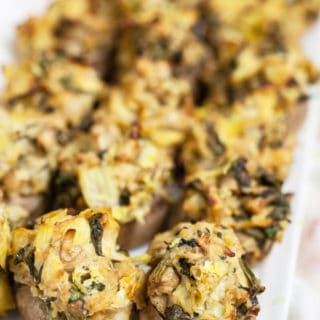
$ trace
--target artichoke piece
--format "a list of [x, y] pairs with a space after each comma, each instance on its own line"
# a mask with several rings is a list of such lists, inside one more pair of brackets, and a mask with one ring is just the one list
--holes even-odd
[[81, 187], [82, 193], [86, 202], [90, 207], [101, 206], [105, 205], [114, 206], [118, 204], [119, 195], [116, 182], [112, 173], [112, 168], [106, 166], [102, 167], [85, 168], [79, 170], [79, 182]]
[[117, 221], [122, 224], [128, 223], [134, 221], [144, 223], [146, 216], [150, 214], [152, 206], [156, 199], [162, 198], [165, 202], [167, 197], [167, 189], [172, 180], [171, 170], [173, 166], [173, 161], [165, 150], [155, 146], [153, 143], [143, 139], [124, 141], [123, 144], [114, 144], [107, 153], [105, 162], [100, 165], [92, 166], [81, 166], [78, 171], [80, 189], [86, 203], [89, 207], [102, 206], [109, 206], [113, 208], [112, 214]]

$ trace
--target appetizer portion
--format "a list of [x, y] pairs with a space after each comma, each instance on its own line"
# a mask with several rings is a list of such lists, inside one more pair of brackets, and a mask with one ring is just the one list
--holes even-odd
[[[205, 1], [198, 0], [182, 1], [131, 1], [121, 0], [120, 5], [124, 27], [120, 29], [116, 68], [120, 76], [135, 65], [136, 60], [143, 58], [156, 62], [165, 61], [171, 68], [174, 77], [189, 81], [192, 86], [190, 97], [196, 105], [201, 105], [210, 97], [210, 103], [216, 106], [228, 106], [258, 88], [274, 87], [285, 105], [291, 102], [291, 107], [296, 107], [291, 98], [297, 99], [294, 89], [306, 79], [302, 71], [296, 70], [306, 68], [309, 72], [312, 67], [298, 50], [297, 42], [310, 21], [314, 20], [317, 15], [318, 4], [313, 1], [288, 2], [284, 0], [269, 0], [258, 6], [256, 0], [234, 1], [219, 1], [215, 0]], [[294, 18], [296, 29], [284, 21], [283, 15]], [[289, 71], [291, 77], [286, 77]]]
[[212, 170], [201, 171], [189, 176], [186, 182], [186, 190], [180, 211], [174, 219], [182, 221], [193, 221], [206, 220], [233, 229], [239, 237], [241, 243], [245, 252], [245, 258], [251, 265], [263, 259], [269, 251], [275, 241], [280, 241], [289, 222], [290, 208], [290, 194], [286, 194], [281, 191], [281, 184], [275, 177], [261, 169], [254, 172], [249, 171], [247, 167], [247, 161], [243, 158], [238, 159]]
[[[56, 56], [52, 56], [40, 60], [28, 61], [15, 65], [5, 67], [4, 71], [7, 79], [7, 84], [1, 98], [3, 104], [0, 113], [0, 123], [2, 130], [0, 134], [0, 187], [3, 200], [10, 205], [18, 206], [29, 215], [29, 220], [46, 210], [48, 199], [51, 193], [50, 188], [52, 176], [57, 168], [57, 159], [59, 154], [76, 134], [84, 130], [88, 115], [94, 107], [96, 100], [103, 92], [104, 86], [93, 69]], [[21, 224], [32, 221], [25, 219], [17, 222]], [[10, 221], [17, 220], [16, 217], [9, 217]]]
[[[296, 1], [278, 0], [268, 0], [258, 4], [256, 0], [250, 0], [238, 1], [234, 0], [228, 1], [211, 0], [207, 1], [203, 1], [203, 9], [206, 14], [207, 21], [211, 21], [212, 35], [216, 32], [215, 27], [222, 25], [224, 29], [223, 32], [229, 39], [241, 38], [243, 42], [248, 42], [252, 45], [258, 45], [267, 50], [281, 48], [284, 46], [292, 45], [298, 47], [301, 35], [316, 19], [319, 13], [319, 2], [316, 0], [300, 0]], [[210, 19], [210, 16], [215, 16], [215, 19]], [[289, 21], [295, 21], [294, 25]]]
[[104, 156], [105, 156], [101, 164], [97, 166], [86, 166], [84, 163], [78, 170], [79, 184], [81, 192], [87, 206], [91, 207], [100, 206], [112, 206], [113, 210], [112, 215], [120, 224], [120, 229], [119, 244], [126, 248], [131, 248], [142, 244], [151, 239], [154, 234], [159, 231], [162, 226], [168, 210], [169, 198], [169, 187], [173, 182], [171, 173], [173, 166], [173, 162], [166, 152], [147, 140], [143, 139], [129, 139], [121, 144], [112, 146]]
[[109, 98], [105, 100], [103, 104], [105, 111], [112, 115], [114, 121], [118, 123], [122, 127], [131, 128], [134, 124], [139, 130], [135, 133], [151, 140], [161, 148], [168, 148], [173, 156], [175, 151], [185, 138], [185, 132], [189, 128], [190, 116], [188, 112], [192, 105], [192, 98], [190, 95], [192, 87], [188, 79], [175, 77], [173, 69], [169, 62], [164, 60], [154, 61], [143, 56], [142, 58], [136, 59], [132, 67], [119, 78], [118, 86], [111, 88]]
[[148, 252], [151, 256], [152, 270], [148, 277], [147, 285], [148, 307], [140, 313], [140, 319], [201, 319], [212, 320], [255, 319], [259, 311], [257, 297], [264, 289], [242, 259], [243, 250], [236, 236], [232, 230], [223, 228], [207, 222], [200, 222], [195, 224], [187, 223], [179, 224], [171, 230], [156, 236], [150, 245]]
[[306, 86], [318, 79], [318, 74], [313, 66], [302, 54], [299, 49], [287, 47], [285, 51], [262, 51], [254, 46], [240, 43], [240, 48], [230, 56], [228, 51], [225, 53], [222, 48], [220, 54], [226, 61], [218, 64], [219, 67], [212, 74], [211, 81], [207, 85], [206, 96], [203, 103], [226, 108], [242, 103], [246, 105], [255, 103], [260, 104], [256, 100], [262, 97], [266, 97], [272, 108], [276, 107], [279, 113], [284, 112], [287, 116], [308, 99], [306, 95]]
[[51, 175], [56, 165], [56, 161], [55, 157], [61, 146], [59, 142], [59, 132], [63, 132], [64, 125], [60, 118], [56, 116], [44, 116], [34, 110], [22, 109], [14, 111], [10, 111], [3, 109], [0, 110], [0, 125], [2, 129], [0, 133], [0, 198], [11, 208], [8, 211], [8, 219], [13, 226], [21, 225], [30, 222], [30, 219], [44, 212], [49, 191]]
[[64, 121], [70, 126], [74, 128], [79, 128], [93, 109], [98, 98], [104, 95], [105, 87], [97, 72], [89, 66], [57, 54], [51, 54], [41, 58], [24, 60], [14, 65], [5, 66], [4, 73], [7, 82], [4, 91], [1, 96], [1, 100], [8, 110], [33, 110], [38, 112], [45, 117], [49, 114], [52, 116], [59, 114], [62, 119], [59, 121]]
[[[214, 72], [215, 82], [211, 76], [212, 89], [215, 93], [217, 103], [228, 104], [228, 99], [232, 99], [262, 85], [267, 85], [271, 82], [282, 81], [282, 76], [286, 74], [285, 70], [279, 72], [277, 77], [270, 80], [279, 68], [277, 60], [288, 61], [289, 65], [298, 57], [302, 65], [306, 62], [299, 50], [299, 42], [302, 34], [310, 23], [318, 17], [319, 5], [318, 1], [308, 0], [304, 1], [268, 0], [258, 4], [256, 0], [228, 1], [211, 0], [209, 1], [200, 1], [199, 9], [201, 13], [201, 20], [202, 40], [207, 42], [214, 51], [216, 60], [216, 68]], [[260, 71], [262, 65], [269, 72], [265, 78]], [[293, 77], [299, 77], [299, 72], [295, 72]], [[288, 21], [296, 21], [294, 26]], [[272, 68], [274, 62], [277, 69]], [[283, 68], [287, 69], [284, 62]]]
[[[203, 1], [202, 0], [172, 1], [165, 0], [161, 1], [152, 1], [146, 0], [140, 1], [120, 0], [120, 6], [125, 22], [124, 26], [120, 32], [119, 49], [117, 60], [117, 64], [120, 74], [124, 70], [131, 69], [136, 60], [140, 58], [146, 58], [152, 61], [165, 61], [171, 66], [174, 76], [179, 78], [186, 79], [195, 85], [199, 79], [209, 73], [210, 70], [214, 69], [215, 64], [214, 53], [204, 40], [199, 38], [195, 29], [202, 19], [201, 13], [199, 9]], [[200, 33], [206, 30], [198, 30]]]
[[56, 0], [43, 16], [30, 18], [17, 28], [17, 41], [18, 53], [22, 59], [37, 58], [41, 58], [51, 53], [66, 56], [72, 60], [90, 65], [96, 69], [102, 75], [107, 70], [109, 57], [112, 50], [117, 25], [115, 1], [93, 0], [79, 0], [75, 2], [71, 0]]
[[14, 300], [12, 296], [11, 290], [8, 279], [7, 270], [7, 255], [9, 251], [11, 243], [11, 233], [9, 223], [7, 219], [7, 210], [5, 206], [0, 203], [0, 316], [4, 315], [9, 311], [15, 308]]
[[195, 109], [193, 113], [194, 123], [190, 128], [181, 151], [180, 160], [187, 172], [191, 174], [198, 170], [211, 169], [224, 162], [240, 157], [247, 157], [249, 166], [252, 170], [262, 167], [282, 181], [287, 177], [292, 161], [293, 149], [295, 145], [295, 134], [303, 120], [306, 112], [305, 104], [307, 99], [306, 93], [306, 86], [316, 78], [316, 70], [299, 54], [294, 52], [286, 53], [271, 53], [262, 55], [254, 52], [253, 48], [249, 47], [234, 56], [236, 64], [227, 66], [222, 73], [224, 79], [217, 73], [218, 78], [211, 83], [212, 87], [207, 92], [207, 98], [203, 101], [203, 105]]
[[165, 149], [157, 146], [148, 139], [141, 137], [135, 125], [125, 134], [117, 125], [113, 124], [108, 125], [108, 119], [101, 112], [102, 118], [96, 117], [88, 134], [84, 135], [80, 134], [58, 156], [58, 169], [53, 177], [52, 186], [52, 197], [51, 208], [56, 209], [63, 207], [73, 207], [79, 209], [100, 206], [113, 206], [112, 216], [121, 224], [119, 242], [122, 247], [131, 248], [139, 245], [151, 239], [154, 234], [160, 229], [166, 216], [170, 199], [169, 188], [173, 181], [172, 172], [174, 164], [173, 160]]
[[118, 319], [130, 319], [133, 303], [139, 303], [140, 291], [143, 284], [144, 274], [125, 253], [119, 250], [116, 244], [119, 228], [112, 216], [110, 209], [96, 208], [80, 212], [73, 209], [62, 209], [46, 214], [37, 220], [33, 229], [18, 228], [13, 231], [12, 247], [9, 261], [10, 269], [18, 286], [17, 293], [17, 305], [22, 315], [26, 320], [37, 319]]
[[280, 181], [284, 181], [289, 172], [292, 161], [293, 151], [295, 144], [295, 135], [290, 130], [287, 120], [286, 114], [279, 111], [269, 98], [268, 94], [262, 95], [257, 94], [255, 97], [251, 97], [247, 104], [235, 103], [231, 110], [213, 110], [209, 107], [205, 107], [196, 111], [195, 117], [191, 123], [194, 123], [187, 132], [186, 137], [183, 143], [178, 156], [180, 163], [184, 168], [187, 174], [193, 174], [198, 171], [214, 169], [224, 163], [229, 162], [237, 158], [244, 157], [248, 159], [248, 166], [252, 172], [262, 168], [274, 176]]
[[[101, 205], [112, 206], [114, 216], [121, 225], [121, 230], [119, 240], [121, 245], [126, 248], [134, 247], [150, 239], [162, 226], [172, 195], [169, 189], [174, 183], [175, 156], [177, 147], [183, 142], [191, 118], [185, 110], [180, 108], [182, 104], [187, 104], [189, 88], [188, 82], [172, 77], [170, 66], [164, 62], [155, 62], [145, 59], [140, 59], [132, 70], [123, 76], [119, 85], [108, 89], [106, 95], [91, 114], [86, 130], [78, 131], [59, 153], [57, 170], [53, 178], [52, 189], [54, 208], [69, 207], [83, 208]], [[125, 240], [122, 235], [127, 235]]]
[[[25, 320], [74, 320], [78, 319], [143, 320], [251, 320], [256, 319], [260, 309], [257, 297], [264, 289], [246, 264], [252, 265], [262, 260], [276, 241], [280, 241], [289, 222], [290, 212], [290, 195], [282, 192], [282, 185], [289, 172], [295, 141], [295, 134], [304, 117], [307, 86], [318, 78], [319, 74], [298, 49], [297, 43], [304, 29], [316, 19], [319, 0], [283, 0], [117, 0], [56, 0], [43, 16], [29, 19], [17, 29], [17, 46], [20, 62], [3, 68], [7, 83], [0, 101], [0, 316], [15, 307], [10, 290], [8, 271], [12, 273], [16, 286], [16, 305]], [[154, 238], [146, 255], [149, 271], [148, 277], [120, 247], [126, 249], [138, 246]], [[166, 223], [174, 228], [157, 235]], [[43, 212], [56, 210], [39, 217]], [[11, 234], [10, 227], [18, 227]]]

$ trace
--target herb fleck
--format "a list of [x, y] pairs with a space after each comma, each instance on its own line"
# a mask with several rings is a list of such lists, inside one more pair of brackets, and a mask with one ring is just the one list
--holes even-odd
[[102, 243], [101, 243], [103, 235], [103, 227], [100, 222], [102, 215], [103, 214], [99, 213], [94, 215], [89, 218], [89, 223], [91, 230], [91, 240], [95, 248], [96, 254], [100, 256], [102, 256], [103, 255], [102, 250]]
[[237, 307], [237, 317], [242, 317], [247, 315], [248, 311], [247, 307], [245, 303], [241, 304], [241, 305]]
[[217, 157], [222, 156], [225, 152], [225, 147], [223, 143], [221, 141], [217, 133], [214, 128], [211, 124], [207, 124], [207, 129], [208, 135], [207, 144], [208, 146]]
[[96, 289], [98, 291], [102, 291], [104, 290], [106, 286], [103, 283], [99, 282], [93, 282], [90, 287], [91, 291], [92, 290]]
[[180, 258], [179, 260], [179, 264], [181, 268], [181, 273], [189, 277], [190, 277], [190, 269], [192, 265], [191, 262], [190, 264], [186, 258]]
[[39, 271], [36, 269], [35, 264], [35, 248], [33, 248], [33, 250], [29, 253], [25, 259], [26, 264], [28, 265], [29, 271], [31, 275], [35, 280], [37, 284], [40, 282], [41, 278], [41, 270]]
[[59, 190], [63, 190], [70, 186], [70, 185], [74, 185], [75, 181], [75, 178], [72, 176], [67, 175], [63, 174], [60, 175], [56, 177], [55, 183]]
[[130, 195], [131, 195], [129, 190], [128, 188], [124, 188], [121, 192], [119, 198], [119, 202], [120, 206], [126, 206], [130, 205]]
[[279, 230], [279, 226], [275, 226], [267, 228], [264, 231], [268, 239], [274, 239], [276, 235]]
[[246, 168], [246, 164], [247, 160], [243, 158], [240, 158], [233, 163], [232, 168], [233, 173], [234, 171], [235, 178], [240, 188], [241, 187], [246, 187], [250, 186], [251, 180], [251, 178]]
[[180, 247], [184, 245], [185, 245], [189, 246], [193, 248], [195, 247], [199, 247], [199, 246], [196, 240], [195, 239], [187, 240], [182, 238], [179, 242], [178, 245], [178, 247]]
[[14, 261], [14, 265], [16, 265], [24, 261], [25, 255], [27, 251], [29, 248], [28, 244], [27, 246], [26, 246], [22, 248], [16, 253]]
[[71, 303], [77, 301], [81, 298], [82, 294], [80, 290], [74, 285], [72, 285], [71, 288], [71, 293], [69, 299], [69, 303]]

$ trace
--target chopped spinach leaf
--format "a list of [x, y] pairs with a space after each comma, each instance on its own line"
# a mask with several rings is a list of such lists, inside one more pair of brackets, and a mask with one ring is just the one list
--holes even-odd
[[274, 187], [278, 189], [279, 189], [282, 183], [272, 174], [261, 168], [260, 168], [257, 175], [257, 181], [261, 184], [267, 186]]
[[41, 271], [43, 270], [38, 271], [35, 266], [35, 248], [33, 248], [30, 253], [26, 256], [25, 261], [28, 266], [29, 270], [29, 271], [31, 275], [34, 279], [37, 284], [41, 281]]
[[69, 303], [71, 303], [79, 300], [82, 296], [82, 294], [80, 290], [74, 285], [71, 286], [71, 291], [69, 299]]
[[231, 169], [234, 174], [239, 187], [249, 187], [251, 182], [251, 178], [246, 168], [246, 164], [247, 160], [243, 158], [240, 158], [234, 162]]
[[131, 195], [129, 190], [128, 188], [124, 188], [121, 192], [119, 198], [119, 202], [120, 206], [126, 206], [130, 205], [130, 195]]
[[100, 282], [94, 282], [90, 285], [90, 289], [92, 290], [96, 289], [98, 291], [104, 291], [105, 287], [106, 287], [105, 284], [104, 284]]
[[241, 320], [241, 317], [243, 317], [247, 315], [248, 311], [246, 304], [247, 303], [245, 303], [241, 304], [241, 305], [237, 307], [237, 319], [239, 316]]
[[89, 218], [89, 223], [91, 230], [91, 240], [93, 244], [97, 255], [101, 256], [103, 255], [102, 250], [102, 243], [101, 243], [103, 235], [103, 227], [100, 222], [102, 215], [103, 214], [99, 213], [94, 215]]
[[255, 276], [252, 271], [247, 265], [245, 261], [242, 259], [240, 259], [240, 264], [243, 271], [250, 285], [249, 288], [250, 296], [253, 297], [257, 294], [262, 292], [266, 289], [265, 288], [259, 285], [257, 281]]
[[179, 260], [179, 264], [181, 269], [181, 273], [189, 277], [190, 277], [191, 273], [190, 275], [190, 269], [192, 265], [191, 262], [190, 264], [186, 258], [180, 258]]
[[247, 265], [243, 259], [240, 259], [240, 264], [243, 271], [247, 279], [251, 286], [252, 285], [253, 285], [255, 281], [255, 277], [252, 271]]
[[274, 196], [278, 194], [278, 190], [277, 190], [273, 188], [269, 188], [265, 190], [260, 193], [259, 196], [261, 196], [263, 198], [267, 198], [271, 196]]
[[269, 217], [273, 219], [275, 221], [280, 221], [286, 218], [287, 215], [289, 210], [287, 209], [289, 208], [281, 207], [276, 207], [269, 215]]
[[91, 274], [89, 272], [87, 273], [86, 273], [82, 275], [81, 274], [80, 281], [82, 283], [86, 282], [85, 281], [90, 279], [91, 278]]
[[284, 194], [279, 190], [275, 196], [270, 203], [270, 205], [279, 206], [289, 208], [290, 206], [290, 200], [292, 196], [292, 194], [288, 193]]
[[195, 247], [199, 247], [199, 246], [196, 240], [195, 239], [187, 240], [182, 238], [179, 242], [178, 244], [178, 248], [179, 247], [186, 245], [189, 246], [193, 248]]
[[264, 229], [265, 235], [266, 235], [268, 239], [274, 239], [276, 237], [278, 230], [279, 232], [280, 227], [278, 226], [275, 226], [271, 227]]
[[24, 261], [26, 252], [28, 251], [29, 247], [29, 245], [28, 245], [24, 247], [19, 250], [18, 251], [15, 256], [14, 263], [14, 265], [16, 265]]
[[56, 320], [67, 320], [67, 317], [65, 313], [64, 312], [60, 312], [60, 310], [57, 315], [57, 316]]
[[71, 185], [71, 186], [75, 184], [75, 177], [63, 174], [59, 175], [58, 175], [55, 181], [55, 183], [57, 187], [59, 190], [63, 190]]
[[224, 145], [221, 141], [220, 138], [212, 125], [207, 123], [207, 127], [206, 125], [208, 135], [207, 144], [208, 146], [215, 156], [222, 156], [225, 152], [226, 149]]

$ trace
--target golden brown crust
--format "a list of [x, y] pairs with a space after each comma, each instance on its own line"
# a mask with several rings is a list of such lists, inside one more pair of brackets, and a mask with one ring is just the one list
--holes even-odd
[[168, 212], [168, 204], [166, 200], [158, 198], [160, 199], [155, 200], [151, 209], [151, 213], [146, 216], [143, 224], [137, 221], [133, 221], [129, 223], [125, 224], [121, 224], [119, 236], [118, 241], [120, 247], [127, 249], [131, 249], [139, 246], [143, 244], [152, 239], [155, 234], [160, 231], [161, 227], [162, 227]]
[[17, 287], [16, 294], [16, 302], [18, 310], [23, 318], [25, 320], [46, 320], [47, 318], [47, 312], [45, 304], [42, 300], [38, 298], [33, 296], [29, 287], [25, 285], [22, 285]]

